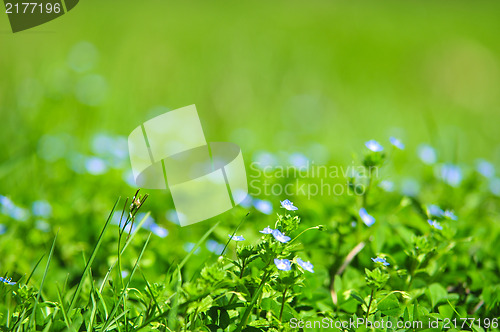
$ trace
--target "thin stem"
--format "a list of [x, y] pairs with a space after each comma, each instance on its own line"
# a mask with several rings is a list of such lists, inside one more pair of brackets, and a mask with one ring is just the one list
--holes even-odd
[[304, 233], [309, 230], [315, 229], [319, 229], [319, 226], [314, 226], [316, 227], [312, 227], [308, 228], [300, 233], [293, 239], [289, 242], [287, 243], [290, 244], [293, 242], [300, 236]]
[[362, 199], [363, 201], [362, 206], [366, 208], [366, 205], [368, 193], [371, 187], [372, 183], [372, 178], [371, 169], [369, 166], [369, 173], [368, 184], [366, 189], [363, 195]]
[[[239, 278], [242, 279], [244, 271], [245, 265], [245, 260], [247, 259], [243, 259], [242, 262], [241, 269], [240, 273]], [[233, 293], [228, 303], [228, 305], [232, 304], [233, 300], [235, 299], [236, 295], [237, 294]]]
[[371, 290], [369, 305], [368, 303], [368, 305], [366, 314], [365, 319], [366, 320], [368, 320], [368, 316], [369, 316], [370, 309], [373, 299], [374, 293], [374, 289]]
[[262, 277], [262, 279], [259, 285], [254, 294], [250, 303], [247, 307], [237, 327], [236, 332], [240, 332], [245, 324], [258, 298], [261, 293], [267, 279], [271, 273], [272, 272], [266, 271], [266, 270], [273, 260], [272, 257], [271, 259], [264, 268], [264, 273]]
[[282, 321], [282, 317], [285, 303], [286, 295], [287, 289], [288, 291], [288, 286], [287, 286], [284, 291], [283, 294], [282, 299], [282, 303], [280, 311], [279, 319], [280, 323]]

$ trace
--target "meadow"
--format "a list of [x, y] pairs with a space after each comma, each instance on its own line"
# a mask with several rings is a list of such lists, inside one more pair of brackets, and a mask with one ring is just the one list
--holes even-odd
[[[11, 34], [7, 18], [0, 12], [0, 331], [500, 331], [500, 139], [497, 126], [500, 121], [500, 82], [499, 3], [484, 1], [474, 4], [463, 1], [414, 3], [394, 2], [277, 2], [229, 3], [224, 1], [183, 3], [121, 1], [117, 3], [87, 0], [59, 19], [28, 31]], [[135, 185], [128, 156], [127, 137], [136, 126], [162, 113], [195, 103], [207, 140], [239, 144], [246, 166], [250, 195], [237, 207], [211, 219], [181, 228], [169, 191], [141, 189]]]

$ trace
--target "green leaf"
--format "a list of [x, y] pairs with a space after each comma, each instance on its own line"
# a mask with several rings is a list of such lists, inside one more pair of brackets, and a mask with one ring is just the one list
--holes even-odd
[[432, 308], [434, 308], [438, 303], [447, 299], [448, 293], [444, 287], [437, 283], [432, 283], [428, 288], [426, 292], [426, 293], [429, 298], [431, 302]]
[[367, 305], [366, 304], [362, 297], [354, 291], [353, 290], [350, 294], [350, 296], [359, 302], [363, 305]]
[[394, 294], [391, 294], [378, 303], [378, 308], [381, 313], [387, 316], [395, 317], [399, 317], [402, 313], [402, 310], [400, 306], [399, 302], [397, 298]]
[[229, 326], [230, 322], [230, 318], [228, 313], [226, 309], [222, 308], [220, 308], [219, 321], [219, 325], [222, 329], [226, 329]]

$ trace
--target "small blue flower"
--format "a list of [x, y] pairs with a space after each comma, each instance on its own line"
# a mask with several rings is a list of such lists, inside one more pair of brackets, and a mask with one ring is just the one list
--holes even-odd
[[252, 159], [256, 166], [262, 169], [263, 169], [270, 166], [273, 167], [279, 165], [279, 163], [277, 157], [273, 154], [269, 152], [265, 151], [260, 151], [253, 154]]
[[35, 221], [35, 228], [41, 231], [46, 233], [50, 231], [51, 227], [49, 223], [42, 219], [39, 219]]
[[289, 271], [291, 268], [291, 262], [287, 259], [281, 259], [281, 260], [276, 258], [275, 260], [274, 258], [274, 263], [279, 270], [285, 271]]
[[0, 225], [0, 235], [2, 235], [6, 233], [7, 229], [5, 225], [1, 224]]
[[168, 230], [159, 225], [155, 223], [154, 223], [149, 226], [149, 230], [156, 235], [162, 238], [164, 238], [169, 234]]
[[391, 144], [401, 150], [403, 150], [405, 149], [405, 145], [398, 139], [394, 137], [390, 137], [390, 140]]
[[426, 164], [434, 164], [437, 160], [437, 155], [435, 149], [431, 146], [427, 144], [423, 144], [418, 147], [418, 155], [422, 162]]
[[285, 200], [280, 202], [282, 207], [289, 211], [294, 211], [298, 210], [298, 208], [294, 206], [292, 202], [290, 200], [286, 199]]
[[[187, 252], [189, 253], [190, 252], [193, 250], [196, 244], [192, 242], [187, 242], [183, 245], [183, 249]], [[194, 254], [198, 254], [200, 251], [200, 247], [198, 247], [194, 252]]]
[[206, 244], [206, 248], [211, 252], [215, 254], [220, 255], [225, 246], [222, 244], [221, 244], [214, 240], [210, 239], [209, 239]]
[[427, 206], [427, 210], [429, 215], [433, 217], [438, 217], [438, 218], [443, 216], [444, 215], [444, 211], [438, 206], [433, 204], [431, 204]]
[[414, 197], [417, 196], [420, 190], [420, 186], [419, 182], [412, 178], [407, 178], [402, 181], [401, 188], [401, 192], [405, 195], [410, 197]]
[[98, 157], [90, 157], [86, 159], [85, 163], [85, 167], [88, 173], [89, 173], [93, 175], [100, 175], [106, 173], [108, 169], [106, 162], [102, 159]]
[[384, 148], [381, 144], [374, 140], [370, 140], [370, 141], [365, 142], [365, 146], [370, 150], [374, 152], [378, 152], [383, 151]]
[[11, 278], [6, 278], [8, 279], [1, 277], [0, 278], [0, 282], [2, 282], [9, 285], [15, 285], [16, 283], [11, 281]]
[[371, 227], [375, 222], [376, 221], [374, 217], [368, 214], [365, 208], [361, 208], [359, 211], [359, 215], [363, 222], [369, 227]]
[[236, 235], [234, 236], [228, 235], [230, 239], [234, 240], [235, 241], [243, 241], [245, 240], [243, 236], [236, 236]]
[[273, 229], [272, 229], [268, 226], [261, 231], [259, 231], [260, 233], [265, 234], [271, 234], [273, 233]]
[[7, 212], [8, 215], [12, 218], [19, 221], [26, 221], [29, 217], [29, 213], [26, 209], [16, 206], [15, 207], [8, 211]]
[[500, 178], [495, 177], [493, 178], [492, 178], [489, 184], [489, 188], [492, 193], [497, 196], [500, 196]]
[[273, 209], [271, 202], [264, 200], [255, 199], [253, 203], [254, 207], [259, 211], [263, 213], [268, 215], [272, 213]]
[[286, 243], [286, 242], [290, 241], [291, 238], [287, 236], [282, 233], [277, 229], [276, 229], [272, 231], [272, 234], [276, 240], [282, 243]]
[[14, 219], [19, 221], [23, 221], [27, 220], [29, 216], [29, 213], [26, 209], [19, 207], [14, 204], [12, 200], [4, 196], [0, 195], [0, 212], [1, 212], [9, 216]]
[[444, 229], [442, 227], [437, 221], [429, 219], [428, 221], [429, 225], [430, 225], [436, 229], [440, 230]]
[[13, 204], [12, 200], [7, 197], [0, 195], [0, 206], [1, 206], [6, 209], [11, 209], [15, 207], [14, 202]]
[[289, 156], [289, 161], [294, 167], [299, 168], [307, 168], [309, 163], [309, 159], [304, 155], [300, 153], [294, 153]]
[[446, 210], [443, 215], [445, 217], [451, 220], [452, 220], [456, 221], [458, 218], [452, 211], [448, 210]]
[[375, 258], [371, 258], [373, 262], [378, 263], [380, 263], [384, 265], [384, 266], [388, 266], [390, 265], [386, 260], [385, 258], [377, 257]]
[[300, 266], [305, 270], [309, 272], [314, 273], [313, 267], [314, 268], [313, 264], [312, 264], [308, 261], [309, 262], [304, 262], [302, 259], [298, 258], [297, 257], [296, 261], [298, 264]]
[[[150, 231], [156, 235], [163, 238], [167, 236], [169, 231], [160, 226], [156, 224], [155, 220], [150, 214], [146, 220], [145, 220], [143, 224], [143, 228]], [[146, 215], [146, 213], [141, 212], [143, 213], [138, 213], [135, 218], [137, 222], [141, 222]], [[132, 228], [132, 231], [135, 231], [136, 227], [135, 223]]]
[[383, 189], [384, 191], [389, 192], [393, 192], [395, 187], [394, 182], [386, 180], [384, 180], [380, 182], [379, 187]]
[[483, 159], [481, 159], [477, 161], [477, 165], [476, 167], [478, 172], [482, 175], [487, 178], [491, 178], [494, 176], [495, 172], [494, 165], [489, 162]]
[[452, 164], [445, 164], [441, 166], [440, 173], [441, 178], [444, 182], [453, 187], [458, 187], [460, 184], [462, 180], [462, 172], [459, 166]]
[[51, 216], [52, 212], [52, 208], [50, 204], [46, 201], [40, 200], [41, 201], [37, 201], [33, 202], [32, 207], [32, 212], [34, 216], [43, 217], [47, 218]]

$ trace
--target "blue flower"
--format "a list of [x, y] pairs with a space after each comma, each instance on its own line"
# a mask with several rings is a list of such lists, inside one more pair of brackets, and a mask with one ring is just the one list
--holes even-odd
[[228, 235], [230, 239], [234, 240], [235, 241], [243, 241], [245, 240], [243, 236], [236, 236], [236, 235], [234, 236]]
[[220, 255], [225, 246], [222, 244], [221, 244], [214, 240], [210, 239], [209, 239], [206, 244], [206, 247], [209, 251], [218, 255]]
[[50, 231], [51, 227], [49, 223], [42, 219], [39, 219], [35, 221], [35, 228], [41, 231], [46, 233]]
[[1, 212], [7, 215], [16, 220], [21, 221], [25, 221], [27, 220], [29, 216], [29, 212], [25, 209], [17, 206], [13, 203], [13, 201], [8, 198], [4, 196], [0, 195], [0, 212]]
[[37, 201], [33, 202], [32, 207], [32, 211], [34, 216], [44, 217], [46, 218], [50, 217], [52, 212], [52, 208], [50, 204], [46, 201], [40, 200], [41, 201]]
[[275, 260], [274, 258], [274, 263], [279, 270], [285, 271], [289, 271], [291, 268], [291, 262], [287, 259], [281, 259], [281, 260], [276, 258]]
[[384, 266], [388, 266], [390, 265], [386, 260], [385, 258], [377, 257], [375, 258], [371, 258], [373, 262], [378, 263], [380, 263], [384, 265]]
[[444, 229], [442, 227], [437, 221], [429, 219], [428, 221], [429, 225], [430, 225], [436, 229], [440, 230]]
[[443, 215], [445, 217], [451, 220], [457, 220], [458, 218], [452, 211], [448, 210], [446, 210]]
[[457, 165], [449, 164], [445, 164], [441, 166], [441, 177], [444, 182], [453, 187], [458, 187], [460, 184], [462, 180], [462, 174], [461, 169]]
[[384, 180], [380, 182], [379, 187], [383, 189], [384, 191], [389, 192], [393, 192], [395, 187], [394, 182], [386, 180]]
[[500, 178], [493, 177], [495, 178], [492, 178], [489, 184], [489, 188], [492, 193], [497, 196], [500, 196]]
[[289, 156], [289, 161], [294, 167], [299, 168], [307, 168], [309, 163], [309, 159], [304, 155], [300, 153], [294, 153]]
[[253, 201], [252, 197], [245, 191], [240, 189], [237, 189], [232, 192], [234, 201], [235, 201], [235, 204], [239, 204], [241, 206], [245, 208], [250, 208], [254, 202]]
[[370, 150], [374, 152], [378, 152], [383, 151], [384, 148], [381, 144], [374, 140], [370, 140], [370, 141], [365, 142], [365, 146]]
[[375, 222], [376, 221], [374, 217], [368, 214], [365, 208], [361, 208], [359, 211], [359, 215], [363, 222], [369, 227], [371, 227]]
[[15, 207], [14, 203], [7, 197], [0, 195], [0, 206], [8, 210], [11, 209]]
[[259, 231], [260, 233], [267, 234], [271, 234], [273, 233], [273, 229], [272, 229], [268, 226], [261, 231]]
[[435, 149], [431, 146], [427, 144], [423, 144], [418, 147], [418, 155], [422, 162], [426, 164], [433, 164], [437, 161], [437, 157]]
[[401, 188], [401, 190], [403, 194], [410, 197], [414, 197], [417, 196], [420, 190], [420, 184], [415, 179], [409, 178], [407, 178], [402, 181]]
[[427, 210], [429, 215], [433, 217], [442, 217], [444, 214], [444, 212], [439, 206], [431, 204], [427, 206]]
[[5, 225], [1, 224], [0, 225], [0, 235], [2, 235], [6, 233], [7, 229]]
[[286, 243], [286, 242], [290, 241], [291, 238], [287, 236], [282, 233], [277, 229], [276, 229], [272, 231], [272, 234], [276, 240], [282, 243]]
[[0, 277], [0, 282], [2, 282], [9, 285], [15, 285], [16, 283], [11, 281], [11, 278], [5, 279], [7, 278]]
[[394, 137], [390, 137], [390, 140], [391, 144], [401, 150], [403, 150], [405, 149], [405, 145], [398, 139]]
[[296, 261], [298, 264], [300, 266], [305, 270], [309, 272], [314, 273], [314, 269], [313, 271], [314, 266], [308, 261], [309, 262], [304, 262], [302, 259], [298, 258], [297, 257]]
[[155, 223], [154, 223], [149, 226], [149, 230], [156, 235], [162, 238], [164, 238], [169, 234], [168, 230], [159, 225]]
[[[193, 250], [196, 244], [192, 242], [187, 242], [183, 245], [183, 249], [187, 252], [189, 253], [190, 252]], [[199, 247], [195, 250], [194, 254], [198, 254], [200, 251], [200, 247]]]
[[98, 157], [90, 157], [86, 159], [85, 163], [85, 167], [88, 173], [89, 173], [93, 175], [100, 175], [106, 173], [108, 169], [106, 162], [102, 159]]
[[482, 175], [487, 178], [491, 178], [494, 176], [495, 172], [494, 166], [489, 162], [485, 160], [481, 159], [477, 161], [477, 171]]
[[273, 209], [271, 202], [264, 200], [255, 199], [253, 203], [254, 207], [259, 211], [263, 213], [268, 215], [272, 213]]
[[279, 165], [279, 163], [277, 157], [273, 154], [269, 152], [265, 151], [260, 151], [253, 154], [252, 159], [256, 166], [262, 169], [263, 169], [270, 166], [273, 167]]
[[283, 209], [284, 208], [290, 211], [294, 211], [298, 210], [298, 208], [294, 206], [292, 202], [290, 200], [286, 199], [285, 200], [280, 202]]

